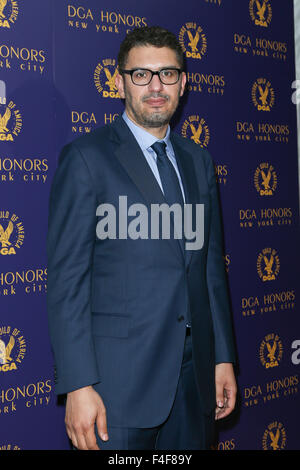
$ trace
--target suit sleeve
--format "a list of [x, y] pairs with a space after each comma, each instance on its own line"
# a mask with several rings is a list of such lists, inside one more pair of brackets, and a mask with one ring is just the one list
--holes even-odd
[[94, 384], [100, 381], [91, 331], [91, 275], [96, 229], [96, 197], [88, 167], [80, 152], [73, 144], [68, 144], [62, 151], [52, 183], [49, 200], [48, 232], [47, 237], [48, 278], [47, 287], [47, 306], [50, 337], [54, 354], [56, 372], [55, 376], [55, 392], [60, 395], [85, 386]]
[[220, 207], [219, 203], [216, 179], [214, 167], [212, 159], [209, 153], [205, 150], [207, 161], [207, 169], [211, 207], [211, 214], [208, 247], [207, 270], [207, 279], [210, 305], [212, 314], [215, 342], [215, 363], [230, 362], [234, 363], [236, 361], [230, 305], [225, 267], [223, 245], [223, 238]]

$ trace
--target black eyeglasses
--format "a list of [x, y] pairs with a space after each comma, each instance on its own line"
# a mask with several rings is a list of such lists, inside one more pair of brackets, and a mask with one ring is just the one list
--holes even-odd
[[132, 83], [139, 86], [143, 86], [148, 85], [151, 81], [154, 75], [158, 75], [161, 82], [166, 85], [172, 85], [177, 83], [181, 74], [182, 70], [178, 68], [165, 68], [158, 71], [154, 71], [147, 69], [140, 69], [142, 68], [129, 70], [120, 69], [120, 74], [129, 74], [131, 77]]

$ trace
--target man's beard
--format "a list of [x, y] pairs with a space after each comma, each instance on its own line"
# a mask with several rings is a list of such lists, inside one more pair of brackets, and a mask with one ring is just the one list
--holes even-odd
[[[177, 103], [174, 103], [174, 107], [168, 111], [163, 112], [158, 110], [150, 112], [137, 110], [132, 104], [131, 94], [127, 92], [125, 96], [126, 96], [126, 105], [130, 110], [135, 119], [136, 123], [145, 128], [159, 128], [169, 123], [177, 107], [179, 99], [179, 93]], [[160, 97], [166, 99], [166, 101], [169, 101], [169, 96], [162, 93], [152, 93], [141, 98], [143, 102], [150, 98], [158, 98]]]

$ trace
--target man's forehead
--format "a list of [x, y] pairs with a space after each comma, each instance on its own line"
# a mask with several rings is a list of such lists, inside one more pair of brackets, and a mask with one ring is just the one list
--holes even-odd
[[174, 50], [167, 47], [157, 47], [150, 45], [144, 45], [142, 46], [135, 46], [129, 51], [126, 66], [130, 65], [132, 67], [137, 67], [146, 66], [150, 67], [161, 66], [179, 66], [176, 54]]

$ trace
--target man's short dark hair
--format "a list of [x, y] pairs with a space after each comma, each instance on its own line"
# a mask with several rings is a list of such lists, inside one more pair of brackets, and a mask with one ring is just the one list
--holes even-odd
[[118, 65], [120, 70], [125, 68], [129, 52], [134, 47], [144, 46], [167, 47], [175, 51], [180, 68], [184, 69], [184, 56], [183, 51], [175, 35], [169, 31], [159, 26], [154, 26], [146, 27], [136, 28], [127, 34], [125, 38], [121, 44], [118, 56]]

